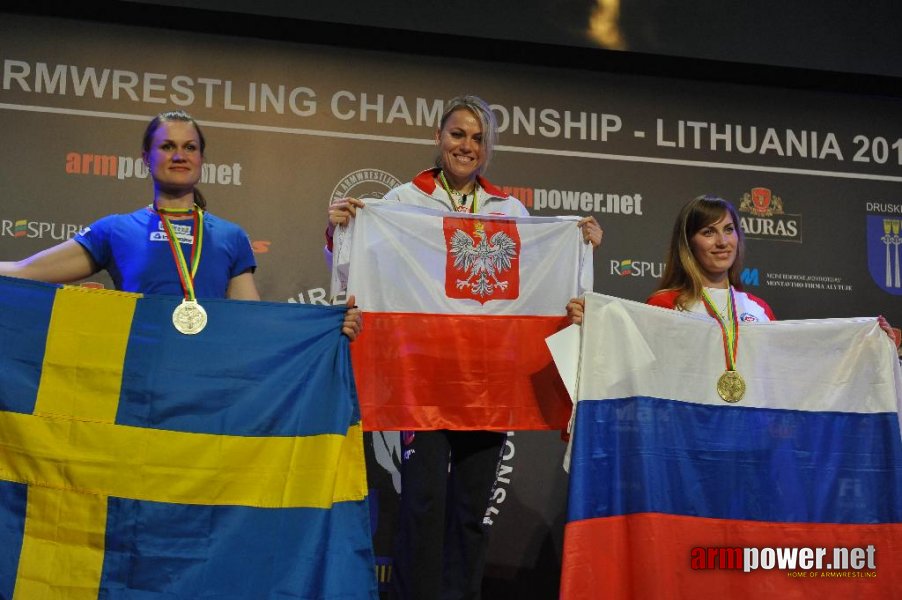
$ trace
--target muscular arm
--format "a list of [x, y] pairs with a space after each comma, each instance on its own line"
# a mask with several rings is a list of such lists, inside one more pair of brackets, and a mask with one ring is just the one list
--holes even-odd
[[259, 301], [260, 297], [251, 271], [247, 271], [234, 277], [230, 280], [226, 295], [228, 299], [245, 300], [250, 300]]
[[87, 250], [74, 240], [69, 240], [17, 262], [0, 262], [0, 275], [43, 281], [51, 283], [68, 283], [86, 278], [99, 270]]

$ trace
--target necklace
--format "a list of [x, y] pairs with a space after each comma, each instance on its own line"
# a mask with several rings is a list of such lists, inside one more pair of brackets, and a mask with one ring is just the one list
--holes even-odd
[[474, 187], [472, 193], [472, 197], [468, 200], [468, 195], [458, 190], [451, 188], [442, 170], [439, 171], [439, 179], [451, 202], [454, 211], [459, 212], [471, 212], [476, 213], [478, 210], [478, 182], [474, 181]]

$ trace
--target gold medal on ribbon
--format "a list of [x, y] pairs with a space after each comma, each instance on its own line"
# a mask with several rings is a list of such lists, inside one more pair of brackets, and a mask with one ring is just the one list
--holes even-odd
[[183, 334], [190, 335], [196, 334], [203, 330], [207, 323], [207, 315], [205, 309], [196, 301], [184, 300], [176, 308], [173, 312], [172, 318], [173, 324], [178, 331]]
[[726, 370], [719, 378], [717, 384], [717, 389], [718, 393], [723, 400], [729, 403], [735, 403], [741, 401], [746, 389], [746, 385], [741, 375], [736, 370]]
[[[196, 300], [194, 285], [194, 280], [200, 260], [203, 236], [203, 210], [199, 208], [193, 209], [158, 209], [155, 205], [154, 210], [158, 214], [166, 232], [184, 294], [184, 299], [175, 309], [172, 316], [172, 321], [176, 330], [183, 334], [192, 335], [199, 333], [204, 329], [207, 323], [207, 315], [205, 310]], [[186, 215], [192, 214], [194, 222], [194, 234], [192, 242], [191, 264], [189, 268], [174, 228], [167, 217], [171, 215]]]
[[702, 299], [707, 311], [718, 323], [722, 332], [726, 369], [717, 381], [716, 388], [719, 396], [728, 403], [736, 403], [741, 400], [746, 390], [745, 381], [736, 369], [739, 332], [738, 319], [736, 318], [735, 299], [732, 286], [729, 286], [728, 293], [726, 316], [722, 315], [706, 290], [702, 289]]

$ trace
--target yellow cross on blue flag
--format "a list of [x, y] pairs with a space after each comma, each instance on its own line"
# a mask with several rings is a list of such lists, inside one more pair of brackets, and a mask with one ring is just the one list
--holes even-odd
[[340, 334], [343, 308], [206, 299], [208, 326], [197, 335], [183, 335], [174, 329], [171, 314], [180, 299], [44, 284], [0, 277], [0, 540], [0, 599], [72, 598], [367, 599], [377, 598], [360, 420], [346, 337]]

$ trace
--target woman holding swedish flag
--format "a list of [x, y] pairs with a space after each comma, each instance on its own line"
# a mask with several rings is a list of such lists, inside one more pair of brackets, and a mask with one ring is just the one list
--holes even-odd
[[[99, 220], [69, 240], [17, 262], [0, 262], [0, 274], [55, 283], [69, 283], [86, 278], [101, 270], [108, 271], [116, 288], [122, 291], [183, 296], [184, 300], [176, 306], [173, 316], [174, 326], [184, 333], [198, 333], [206, 322], [201, 300], [205, 298], [226, 298], [240, 300], [260, 300], [253, 275], [256, 265], [249, 238], [239, 226], [207, 212], [205, 199], [196, 186], [201, 179], [206, 141], [195, 119], [183, 111], [171, 111], [155, 116], [146, 127], [142, 145], [142, 157], [149, 170], [153, 183], [154, 194], [152, 203], [131, 213], [110, 215]], [[353, 340], [361, 328], [360, 312], [353, 308], [347, 312], [342, 331]]]

